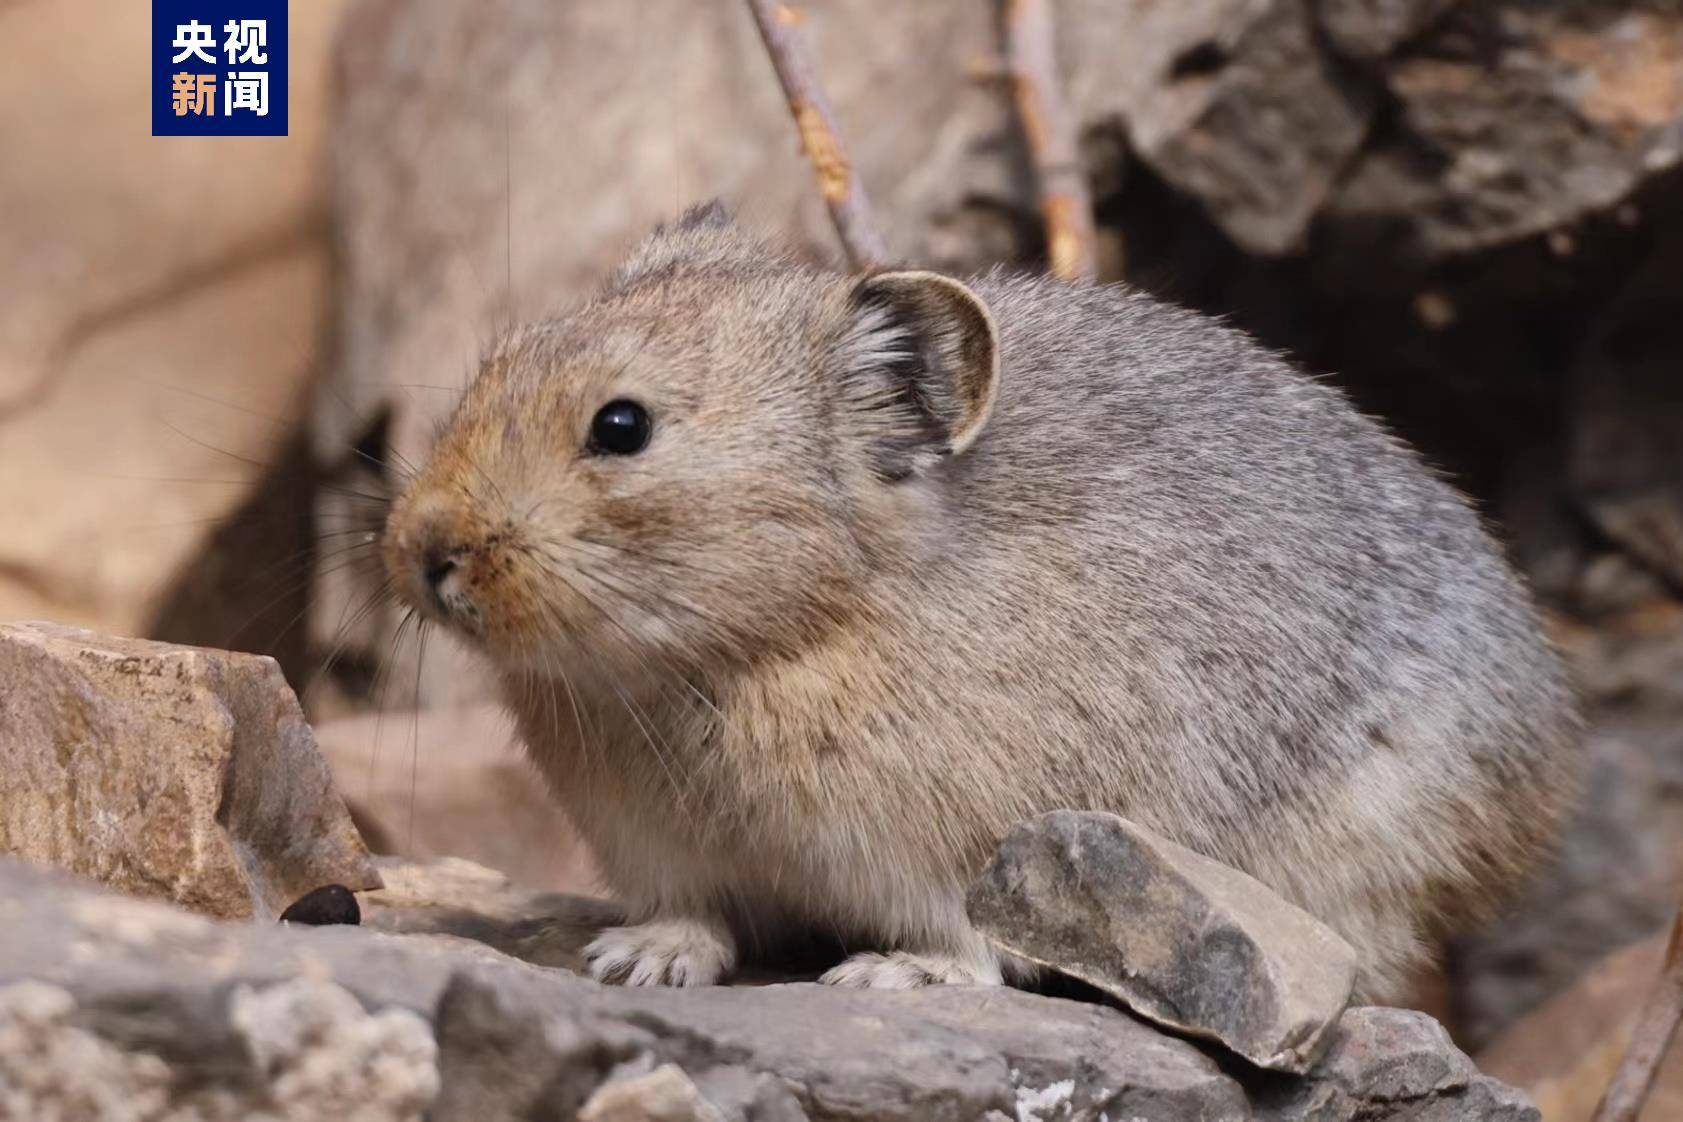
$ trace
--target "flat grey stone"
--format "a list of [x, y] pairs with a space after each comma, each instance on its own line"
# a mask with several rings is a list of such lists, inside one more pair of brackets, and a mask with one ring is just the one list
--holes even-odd
[[1341, 937], [1249, 876], [1155, 835], [1113, 814], [1059, 810], [1024, 823], [1009, 834], [968, 895], [968, 910], [975, 925], [999, 947], [1099, 987], [1141, 1015], [1180, 1032], [1216, 1041], [1261, 1067], [1305, 1072], [1319, 1055], [1326, 1034], [1349, 1002], [1355, 971], [1355, 952]]
[[994, 987], [936, 987], [910, 992], [850, 991], [804, 983], [678, 990], [606, 988], [567, 970], [533, 966], [461, 936], [220, 922], [0, 859], [0, 1099], [33, 1117], [224, 1122], [253, 1117], [344, 1117], [371, 1122], [488, 1122], [577, 1117], [607, 1122], [629, 1117], [736, 1122], [798, 1122], [803, 1119], [937, 1119], [1036, 1122], [1104, 1118], [1134, 1122], [1536, 1122], [1519, 1094], [1478, 1074], [1428, 1017], [1396, 1010], [1353, 1009], [1330, 1039], [1327, 1055], [1306, 1077], [1248, 1070], [1114, 1008]]

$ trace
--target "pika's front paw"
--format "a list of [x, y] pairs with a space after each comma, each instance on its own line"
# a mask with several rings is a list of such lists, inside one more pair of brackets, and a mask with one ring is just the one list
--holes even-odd
[[997, 985], [1003, 982], [997, 964], [968, 962], [949, 956], [895, 952], [889, 954], [863, 953], [852, 956], [820, 977], [820, 983], [848, 988], [902, 990], [938, 984], [974, 985]]
[[588, 974], [603, 983], [642, 986], [660, 985], [695, 986], [716, 984], [735, 964], [735, 948], [728, 934], [716, 927], [697, 920], [680, 919], [649, 922], [635, 926], [604, 929], [585, 949]]

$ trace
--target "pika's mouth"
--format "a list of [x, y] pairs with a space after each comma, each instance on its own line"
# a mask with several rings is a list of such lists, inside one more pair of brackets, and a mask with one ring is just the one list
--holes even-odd
[[421, 590], [416, 607], [442, 624], [455, 627], [474, 635], [480, 634], [482, 621], [480, 611], [470, 595], [469, 576], [466, 567], [468, 556], [465, 551], [451, 551], [435, 547], [423, 553], [416, 563], [419, 579], [414, 582]]
[[474, 637], [481, 634], [484, 618], [476, 600], [483, 575], [478, 572], [486, 551], [469, 546], [471, 528], [447, 508], [435, 507], [423, 493], [405, 496], [391, 514], [386, 533], [386, 566], [391, 583], [401, 599], [425, 619]]

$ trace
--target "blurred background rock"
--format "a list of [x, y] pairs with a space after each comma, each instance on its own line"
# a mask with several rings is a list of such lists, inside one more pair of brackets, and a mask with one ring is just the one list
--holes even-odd
[[[477, 858], [547, 888], [588, 884], [588, 863], [521, 768], [472, 665], [435, 634], [421, 666], [385, 611], [358, 612], [380, 579], [360, 542], [379, 521], [378, 495], [414, 460], [499, 325], [564, 309], [651, 225], [708, 196], [826, 259], [836, 250], [760, 43], [740, 4], [587, 0], [298, 0], [292, 6], [292, 136], [277, 140], [153, 140], [147, 120], [147, 6], [113, 0], [13, 0], [0, 12], [0, 250], [0, 617], [49, 617], [127, 633], [273, 653], [301, 690], [355, 814], [379, 846]], [[1105, 276], [1229, 318], [1336, 382], [1414, 443], [1476, 499], [1536, 588], [1584, 686], [1593, 764], [1584, 809], [1557, 861], [1512, 913], [1454, 946], [1422, 995], [1470, 1048], [1503, 1036], [1510, 1057], [1521, 1016], [1570, 1017], [1558, 995], [1605, 957], [1661, 928], [1683, 887], [1683, 8], [1676, 0], [1066, 0], [1056, 5], [1064, 78], [1096, 203]], [[1045, 245], [1000, 66], [994, 6], [965, 0], [815, 0], [802, 8], [826, 84], [895, 256], [944, 268], [1041, 267]], [[1551, 1119], [1576, 1118], [1564, 1092], [1545, 1102]]]

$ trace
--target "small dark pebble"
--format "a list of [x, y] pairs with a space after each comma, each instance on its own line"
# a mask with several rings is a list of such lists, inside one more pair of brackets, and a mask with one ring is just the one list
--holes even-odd
[[315, 889], [300, 898], [284, 910], [279, 919], [284, 922], [316, 926], [341, 924], [360, 925], [360, 909], [354, 894], [345, 886], [333, 884]]

